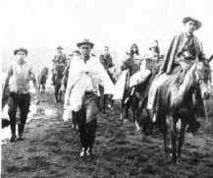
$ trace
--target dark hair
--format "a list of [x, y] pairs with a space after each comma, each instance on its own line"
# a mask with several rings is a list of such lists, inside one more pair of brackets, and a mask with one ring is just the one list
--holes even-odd
[[[132, 58], [134, 54], [135, 54], [139, 55], [139, 51], [138, 47], [136, 43], [132, 44], [132, 45], [130, 49], [130, 55]], [[137, 48], [136, 49], [136, 51], [133, 51], [133, 47]]]

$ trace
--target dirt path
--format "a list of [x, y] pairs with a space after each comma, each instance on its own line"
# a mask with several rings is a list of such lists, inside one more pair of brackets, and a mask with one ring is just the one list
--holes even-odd
[[181, 164], [176, 165], [172, 165], [168, 159], [164, 155], [162, 140], [162, 136], [158, 133], [151, 136], [138, 135], [134, 133], [134, 127], [133, 123], [128, 123], [124, 125], [118, 120], [119, 116], [118, 111], [111, 111], [105, 116], [98, 119], [98, 127], [97, 138], [95, 146], [95, 156], [91, 158], [79, 158], [79, 151], [80, 145], [77, 133], [71, 130], [69, 122], [64, 123], [61, 116], [62, 112], [62, 106], [54, 104], [52, 93], [47, 94], [47, 101], [44, 105], [45, 109], [55, 111], [54, 115], [47, 115], [39, 118], [33, 119], [27, 124], [24, 135], [26, 140], [13, 144], [6, 142], [2, 147], [2, 178], [49, 178], [102, 177], [164, 177], [213, 177], [213, 128], [212, 123], [206, 126], [205, 131], [201, 128], [201, 133], [192, 138], [187, 135], [183, 151], [183, 158]]

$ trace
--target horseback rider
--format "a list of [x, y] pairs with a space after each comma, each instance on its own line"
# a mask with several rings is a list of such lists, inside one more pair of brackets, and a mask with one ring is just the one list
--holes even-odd
[[136, 43], [134, 43], [131, 47], [130, 52], [127, 51], [126, 53], [128, 57], [124, 62], [122, 66], [121, 65], [121, 70], [129, 69], [129, 73], [130, 77], [137, 72], [140, 68], [140, 61], [138, 60], [139, 58], [139, 51], [138, 47]]
[[150, 75], [150, 71], [146, 66], [145, 60], [140, 56], [139, 51], [137, 44], [134, 43], [131, 47], [130, 52], [128, 52], [126, 53], [128, 57], [127, 60], [126, 59], [121, 67], [121, 70], [128, 70], [128, 73], [126, 83], [127, 91], [128, 93], [130, 89], [132, 94], [133, 93], [136, 85], [137, 85], [145, 81], [148, 76]]
[[[108, 46], [104, 46], [104, 50], [103, 54], [100, 55], [100, 61], [106, 71], [111, 79], [114, 84], [115, 82], [115, 81], [111, 72], [112, 67], [114, 66], [111, 54], [109, 52], [109, 48]], [[103, 112], [105, 112], [105, 108], [104, 108], [106, 100], [107, 99], [108, 99], [108, 103], [107, 107], [110, 108], [111, 108], [111, 105], [109, 103], [111, 100], [111, 96], [104, 96], [104, 90], [103, 86], [100, 85], [99, 87], [100, 95], [100, 103], [101, 107], [103, 110]]]
[[[97, 115], [99, 111], [97, 100], [98, 96], [98, 84], [104, 85], [105, 93], [112, 94], [114, 86], [109, 77], [105, 71], [99, 60], [96, 56], [91, 54], [91, 51], [95, 45], [87, 39], [86, 39], [81, 42], [77, 43], [77, 48], [78, 46], [81, 53], [80, 56], [75, 56], [71, 62], [69, 75], [65, 97], [66, 99], [64, 105], [65, 109], [64, 116], [72, 110], [73, 121], [77, 121], [79, 127], [81, 146], [82, 144], [82, 151], [80, 152], [80, 156], [88, 156], [92, 154], [93, 145], [94, 145], [96, 129], [97, 125]], [[69, 119], [64, 117], [64, 121], [65, 120]]]
[[100, 61], [102, 65], [103, 65], [106, 70], [107, 70], [112, 67], [113, 67], [113, 64], [112, 57], [109, 52], [109, 47], [108, 46], [104, 46], [104, 52], [101, 56], [100, 54]]
[[[202, 45], [195, 35], [194, 37], [194, 31], [198, 30], [201, 26], [201, 22], [193, 18], [189, 17], [185, 17], [182, 22], [183, 22], [185, 29], [185, 31], [177, 34], [173, 39], [167, 52], [164, 63], [161, 68], [159, 73], [156, 77], [151, 86], [149, 93], [147, 108], [150, 110], [153, 116], [153, 121], [156, 121], [157, 117], [156, 112], [156, 108], [157, 94], [160, 87], [163, 87], [164, 83], [170, 79], [173, 75], [179, 75], [179, 82], [180, 84], [184, 80], [185, 74], [187, 70], [191, 66], [193, 65], [197, 58], [201, 55], [203, 50]], [[200, 124], [196, 121], [195, 117], [193, 117], [189, 126], [188, 132], [189, 131], [190, 131], [194, 133], [198, 129]]]
[[57, 65], [63, 65], [64, 67], [67, 66], [67, 58], [65, 54], [63, 52], [63, 47], [59, 46], [55, 49], [57, 49], [57, 53], [52, 60], [53, 67], [52, 68], [52, 83], [54, 86], [55, 80], [54, 82], [55, 76], [55, 69]]
[[152, 56], [150, 56], [156, 60], [158, 60], [160, 56], [160, 49], [158, 45], [158, 41], [156, 40], [154, 40], [152, 45], [153, 46], [149, 47], [149, 49], [152, 54]]
[[[35, 74], [33, 72], [32, 67], [26, 59], [26, 58], [28, 54], [28, 50], [24, 48], [20, 48], [13, 51], [16, 58], [16, 60], [9, 68], [5, 82], [4, 91], [6, 91], [9, 87], [9, 100], [8, 107], [9, 105], [8, 113], [10, 120], [11, 132], [11, 136], [10, 140], [11, 142], [15, 142], [17, 140], [22, 140], [23, 140], [22, 136], [23, 134], [26, 121], [29, 110], [31, 97], [30, 94], [30, 83], [28, 83], [32, 80], [38, 96], [40, 100], [40, 95], [36, 80]], [[17, 139], [16, 135], [16, 121], [17, 109], [19, 109], [20, 117], [20, 123], [18, 123], [18, 139]]]

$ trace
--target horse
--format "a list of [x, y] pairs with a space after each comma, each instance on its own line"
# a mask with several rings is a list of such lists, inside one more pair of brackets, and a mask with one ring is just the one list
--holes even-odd
[[[203, 110], [203, 103], [208, 97], [211, 91], [210, 89], [211, 69], [210, 71], [209, 61], [204, 59], [200, 58], [186, 71], [184, 79], [181, 83], [177, 83], [179, 75], [169, 77], [172, 78], [163, 84], [165, 85], [160, 87], [158, 93], [156, 113], [156, 117], [160, 131], [163, 133], [165, 155], [171, 157], [171, 161], [175, 163], [179, 162], [181, 158], [181, 150], [184, 143], [185, 133], [187, 131], [187, 127], [195, 121], [194, 113], [198, 108], [195, 107], [201, 105]], [[202, 102], [198, 105], [197, 102]]]
[[129, 117], [129, 109], [131, 109], [133, 113], [133, 120], [135, 124], [136, 128], [136, 132], [142, 131], [141, 130], [141, 125], [143, 126], [143, 130], [146, 135], [150, 133], [152, 130], [152, 124], [150, 121], [150, 114], [146, 107], [148, 99], [148, 95], [151, 84], [159, 70], [160, 66], [160, 62], [155, 62], [151, 59], [143, 59], [146, 60], [147, 66], [149, 63], [153, 63], [149, 67], [150, 72], [151, 70], [151, 74], [147, 77], [145, 81], [140, 84], [133, 87], [125, 90], [123, 99], [122, 100], [122, 112], [121, 116], [122, 120], [124, 118], [128, 119]]
[[38, 76], [37, 78], [38, 84], [38, 86], [40, 93], [45, 93], [45, 89], [46, 81], [48, 77], [48, 68], [46, 67], [44, 67], [41, 72]]
[[56, 65], [55, 69], [54, 82], [55, 98], [57, 103], [58, 103], [62, 102], [62, 92], [60, 92], [61, 84], [62, 86], [62, 81], [64, 73], [65, 66], [61, 64], [57, 64], [59, 65]]

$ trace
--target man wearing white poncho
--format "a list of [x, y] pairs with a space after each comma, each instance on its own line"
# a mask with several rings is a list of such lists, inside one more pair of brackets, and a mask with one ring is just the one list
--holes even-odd
[[97, 124], [96, 117], [98, 113], [98, 108], [97, 103], [99, 91], [98, 93], [98, 85], [100, 84], [104, 86], [105, 90], [105, 94], [113, 94], [113, 90], [114, 86], [112, 82], [101, 64], [98, 58], [90, 54], [92, 48], [95, 45], [86, 39], [82, 42], [77, 44], [80, 50], [81, 54], [80, 56], [75, 56], [72, 61], [70, 65], [70, 69], [68, 81], [67, 88], [65, 96], [65, 101], [64, 108], [65, 106], [64, 116], [64, 120], [68, 120], [70, 113], [72, 112], [73, 120], [76, 120], [79, 126], [80, 135], [80, 139], [82, 146], [82, 150], [80, 156], [87, 156], [91, 154], [94, 143], [95, 138], [96, 126]]

